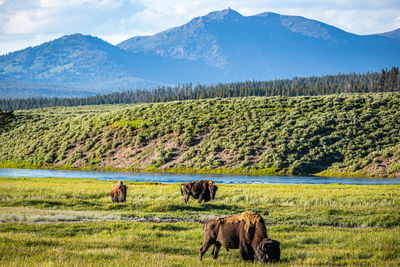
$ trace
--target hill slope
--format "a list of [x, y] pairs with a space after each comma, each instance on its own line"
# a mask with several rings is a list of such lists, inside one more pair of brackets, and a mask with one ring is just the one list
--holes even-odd
[[156, 171], [178, 171], [268, 174], [306, 174], [324, 172], [328, 174], [396, 176], [400, 176], [400, 112], [398, 108], [400, 101], [400, 93], [384, 93], [382, 94], [344, 95], [309, 97], [257, 97], [187, 101], [155, 104], [93, 106], [69, 108], [53, 108], [16, 112], [16, 117], [0, 135], [0, 161], [3, 167], [8, 166], [111, 169], [122, 169]]

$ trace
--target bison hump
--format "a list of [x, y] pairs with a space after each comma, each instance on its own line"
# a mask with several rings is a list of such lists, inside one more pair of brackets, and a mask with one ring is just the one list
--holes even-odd
[[222, 218], [220, 219], [225, 223], [229, 223], [233, 224], [243, 222], [245, 222], [245, 231], [248, 232], [250, 228], [250, 227], [254, 226], [257, 222], [262, 222], [263, 224], [263, 220], [262, 218], [258, 213], [250, 211], [246, 211], [241, 213], [240, 213]]

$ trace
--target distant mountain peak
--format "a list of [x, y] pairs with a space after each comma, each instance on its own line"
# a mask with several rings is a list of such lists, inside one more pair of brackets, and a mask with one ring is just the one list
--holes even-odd
[[208, 21], [214, 21], [232, 19], [238, 19], [243, 18], [243, 15], [242, 15], [238, 12], [228, 7], [229, 8], [218, 11], [215, 11], [211, 12], [204, 16], [201, 17], [199, 17]]
[[71, 34], [68, 34], [55, 39], [54, 41], [61, 41], [78, 40], [95, 40], [95, 39], [99, 40], [100, 38], [93, 36], [89, 35], [85, 35], [81, 33], [75, 33]]
[[63, 36], [55, 40], [64, 41], [68, 41], [66, 42], [73, 41], [79, 41], [94, 42], [105, 43], [109, 44], [109, 43], [98, 37], [90, 35], [86, 35], [81, 33], [73, 33], [75, 34], [71, 34]]
[[264, 13], [260, 13], [253, 16], [258, 17], [263, 17], [274, 16], [278, 17], [281, 15], [273, 12], [262, 12]]
[[283, 15], [271, 12], [266, 12], [256, 15], [244, 16], [231, 8], [227, 8], [194, 18], [187, 23], [150, 36], [132, 37], [115, 46], [97, 37], [79, 33], [67, 35], [41, 45], [14, 52], [0, 57], [0, 79], [15, 80], [23, 82], [48, 83], [79, 88], [101, 88], [114, 90], [124, 88], [153, 87], [157, 84], [181, 84], [187, 82], [213, 83], [226, 81], [275, 79], [298, 76], [322, 75], [331, 73], [360, 72], [373, 71], [398, 65], [400, 61], [400, 29], [380, 34], [364, 36], [353, 34], [319, 21], [297, 16]]

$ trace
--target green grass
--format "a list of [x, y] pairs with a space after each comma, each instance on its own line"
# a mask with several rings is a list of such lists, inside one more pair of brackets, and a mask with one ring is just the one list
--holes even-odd
[[127, 125], [135, 128], [139, 128], [142, 124], [148, 123], [148, 122], [141, 120], [133, 120], [131, 121], [125, 120], [114, 121], [113, 125], [117, 127], [122, 127], [127, 126]]
[[128, 170], [160, 172], [210, 173], [261, 175], [282, 174], [297, 174], [348, 175], [362, 177], [391, 177], [400, 176], [400, 109], [400, 93], [378, 93], [374, 94], [351, 94], [305, 97], [254, 97], [177, 101], [168, 103], [47, 108], [25, 111], [15, 111], [15, 118], [0, 131], [0, 167]]
[[[115, 181], [105, 181], [90, 179], [45, 178], [0, 178], [0, 246], [0, 266], [59, 266], [63, 265], [118, 266], [199, 266], [198, 251], [203, 239], [202, 224], [190, 222], [167, 223], [131, 222], [126, 220], [135, 217], [197, 219], [203, 220], [248, 210], [258, 211], [265, 219], [269, 236], [282, 243], [282, 260], [278, 265], [312, 265], [396, 266], [400, 265], [400, 185], [220, 185], [214, 201], [200, 205], [192, 199], [186, 206], [179, 191], [179, 184], [163, 184], [155, 182], [125, 182], [128, 186], [127, 203], [112, 205], [109, 192]], [[202, 263], [206, 266], [258, 266], [258, 262], [246, 263], [241, 261], [238, 250], [221, 251], [218, 260], [211, 260], [210, 249], [206, 254]]]
[[[126, 222], [90, 222], [84, 223], [31, 224], [15, 223], [0, 224], [0, 254], [2, 266], [41, 266], [56, 265], [125, 266], [199, 266], [198, 251], [203, 239], [202, 225], [198, 223], [148, 223]], [[398, 227], [390, 229], [344, 229], [329, 227], [319, 227], [284, 225], [267, 227], [270, 237], [281, 242], [282, 257], [280, 265], [318, 265], [395, 266], [400, 263], [400, 232]], [[211, 259], [211, 248], [205, 255], [203, 261], [204, 266], [258, 266], [258, 262], [250, 263], [245, 263], [241, 261], [238, 250], [232, 250], [228, 252], [222, 249], [217, 260]]]
[[[385, 227], [400, 226], [400, 185], [266, 185], [262, 184], [252, 185], [219, 185], [216, 200], [198, 205], [197, 200], [190, 198], [190, 205], [185, 205], [179, 189], [179, 184], [171, 184], [128, 182], [128, 195], [126, 204], [112, 205], [109, 193], [115, 181], [104, 181], [92, 179], [42, 178], [0, 178], [0, 207], [7, 208], [27, 208], [64, 211], [106, 212], [123, 218], [138, 217], [179, 218], [200, 219], [209, 216], [218, 216], [236, 213], [246, 210], [254, 210], [265, 216], [267, 223], [290, 224], [344, 226], [380, 226]], [[5, 221], [4, 214], [0, 214], [0, 220]], [[20, 216], [16, 221], [23, 221]]]

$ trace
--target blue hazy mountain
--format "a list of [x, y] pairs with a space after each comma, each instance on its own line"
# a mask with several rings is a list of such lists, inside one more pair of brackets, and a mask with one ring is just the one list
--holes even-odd
[[[251, 16], [244, 16], [231, 9], [226, 9], [195, 18], [186, 24], [178, 27], [172, 28], [154, 35], [133, 37], [114, 46], [96, 37], [79, 34], [68, 35], [43, 44], [0, 56], [0, 97], [67, 95], [78, 96], [112, 92], [124, 89], [149, 88], [161, 85], [170, 85], [190, 82], [197, 83], [213, 83], [243, 80], [262, 80], [300, 76], [321, 75], [339, 73], [377, 71], [381, 69], [400, 65], [400, 48], [399, 29], [388, 33], [362, 36], [350, 33], [321, 22], [297, 16], [287, 16], [269, 12]], [[60, 91], [49, 94], [58, 85]], [[11, 92], [14, 85], [18, 92]], [[50, 86], [45, 90], [46, 85]]]
[[[114, 46], [96, 37], [79, 34], [74, 34], [61, 37], [55, 40], [8, 54], [0, 57], [0, 97], [17, 97], [52, 96], [56, 95], [63, 96], [71, 96], [94, 95], [98, 93], [106, 93], [128, 89], [151, 88], [156, 86], [173, 84], [178, 81], [187, 82], [194, 80], [200, 82], [206, 82], [206, 79], [197, 78], [196, 70], [201, 68], [204, 72], [208, 71], [211, 76], [215, 73], [214, 68], [198, 62], [194, 62], [183, 59], [168, 59], [158, 56], [146, 55], [142, 53], [133, 53]], [[53, 94], [49, 94], [49, 90], [54, 90], [57, 86], [61, 87]], [[17, 92], [11, 92], [14, 86]]]
[[224, 78], [229, 80], [285, 78], [297, 76], [319, 75], [336, 73], [377, 71], [382, 68], [387, 68], [400, 63], [400, 41], [384, 36], [374, 35], [362, 36], [349, 33], [329, 25], [316, 21], [297, 16], [286, 16], [268, 12], [252, 16], [244, 16], [231, 9], [226, 9], [195, 18], [188, 23], [151, 36], [144, 36], [134, 37], [122, 42], [118, 46], [129, 51], [151, 55], [158, 55], [168, 58], [200, 61], [224, 71]]
[[399, 40], [400, 42], [400, 28], [397, 29], [392, 31], [391, 31], [383, 33], [378, 34], [378, 35], [387, 37], [393, 39]]

